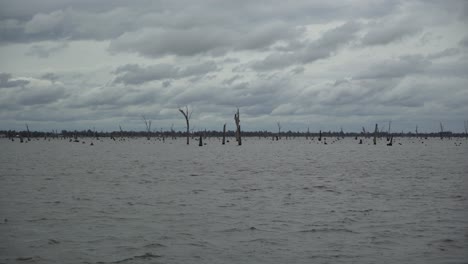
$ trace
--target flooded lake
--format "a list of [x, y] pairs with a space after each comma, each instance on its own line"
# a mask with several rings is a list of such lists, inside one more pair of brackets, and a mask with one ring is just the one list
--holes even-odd
[[194, 140], [189, 147], [182, 138], [164, 142], [134, 138], [123, 142], [108, 140], [94, 141], [94, 145], [69, 142], [65, 140], [35, 140], [23, 144], [0, 138], [0, 259], [0, 263], [468, 263], [468, 139], [397, 139], [392, 147], [386, 146], [383, 138], [375, 147], [368, 138], [360, 146], [353, 137], [336, 141], [328, 138], [328, 145], [305, 139], [273, 141], [267, 139], [245, 138], [241, 147], [232, 141], [223, 147], [218, 139], [208, 139], [202, 148]]

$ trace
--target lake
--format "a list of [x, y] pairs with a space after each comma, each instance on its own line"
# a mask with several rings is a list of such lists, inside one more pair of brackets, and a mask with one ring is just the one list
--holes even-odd
[[328, 145], [303, 138], [275, 141], [270, 139], [244, 138], [242, 146], [237, 146], [233, 140], [225, 145], [215, 138], [205, 140], [206, 146], [200, 147], [194, 139], [188, 147], [184, 139], [160, 141], [140, 138], [115, 141], [109, 139], [95, 140], [82, 139], [85, 144], [56, 139], [49, 141], [40, 139], [25, 143], [0, 138], [0, 263], [468, 263], [468, 140], [396, 138], [393, 146], [388, 146], [382, 138], [375, 147], [368, 138], [361, 146], [354, 138], [328, 139]]

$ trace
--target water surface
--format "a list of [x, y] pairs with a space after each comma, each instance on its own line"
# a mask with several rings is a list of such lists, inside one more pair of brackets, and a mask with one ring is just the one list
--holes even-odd
[[35, 140], [23, 144], [0, 138], [0, 259], [0, 263], [468, 263], [468, 140], [438, 140], [397, 139], [393, 147], [387, 147], [383, 139], [375, 147], [368, 139], [360, 146], [353, 137], [337, 141], [328, 138], [328, 145], [302, 139], [275, 141], [246, 138], [240, 148], [232, 141], [223, 147], [218, 139], [208, 139], [206, 146], [200, 148], [195, 140], [187, 147], [183, 139], [163, 142], [154, 140], [134, 139], [123, 142], [108, 140], [94, 141], [94, 145], [69, 142], [65, 140]]

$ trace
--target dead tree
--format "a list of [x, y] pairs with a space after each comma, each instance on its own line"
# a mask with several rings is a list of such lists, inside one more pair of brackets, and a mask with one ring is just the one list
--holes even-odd
[[242, 145], [241, 134], [240, 119], [239, 108], [237, 108], [237, 112], [235, 113], [234, 118], [236, 126], [236, 141], [237, 141], [239, 146]]
[[173, 128], [174, 126], [175, 125], [171, 124], [171, 128], [170, 128], [172, 141], [173, 140], [175, 139], [175, 132]]
[[417, 124], [415, 130], [416, 138], [418, 138], [418, 128]]
[[392, 121], [390, 120], [388, 125], [387, 140], [388, 142], [390, 140], [391, 126]]
[[223, 132], [222, 145], [225, 145], [225, 141], [226, 127], [226, 122], [223, 126]]
[[467, 120], [465, 121], [464, 122], [465, 136], [468, 140], [468, 120]]
[[310, 139], [309, 138], [310, 132], [310, 127], [308, 127], [306, 135], [306, 140]]
[[150, 140], [151, 130], [151, 120], [146, 120], [145, 116], [142, 116], [144, 122], [146, 127], [147, 133], [147, 140]]
[[376, 145], [378, 130], [378, 124], [376, 124], [375, 127], [373, 140], [373, 144]]
[[186, 121], [186, 128], [187, 132], [186, 137], [186, 144], [189, 145], [190, 129], [189, 121], [190, 121], [193, 111], [190, 111], [190, 113], [187, 105], [185, 111], [183, 109], [179, 108], [179, 110], [183, 115]]
[[387, 146], [392, 146], [393, 144], [393, 136], [391, 136], [390, 139], [389, 143], [387, 143]]
[[97, 131], [96, 131], [95, 127], [93, 127], [94, 137], [97, 139], [95, 140], [99, 140], [99, 136]]
[[320, 129], [319, 134], [318, 142], [319, 141], [323, 140], [322, 139], [322, 133]]
[[29, 124], [24, 124], [26, 125], [27, 133], [27, 141], [28, 141], [32, 140], [30, 139], [31, 135], [28, 125]]
[[281, 139], [281, 126], [280, 122], [277, 122], [278, 129], [278, 133], [277, 140], [278, 138]]
[[441, 121], [440, 124], [440, 139], [442, 140], [443, 139], [444, 127]]
[[124, 133], [121, 126], [119, 124], [120, 134], [120, 138], [123, 138]]

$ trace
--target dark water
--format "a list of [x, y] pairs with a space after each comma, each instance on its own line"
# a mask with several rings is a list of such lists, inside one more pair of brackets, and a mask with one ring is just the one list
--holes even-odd
[[323, 146], [303, 139], [274, 142], [269, 140], [245, 139], [242, 148], [232, 142], [223, 147], [215, 138], [207, 142], [207, 146], [185, 145], [183, 140], [149, 143], [143, 139], [120, 142], [106, 140], [90, 145], [63, 141], [33, 141], [26, 144], [0, 139], [0, 263], [468, 263], [468, 140], [427, 140], [399, 139], [393, 147], [387, 147], [382, 140], [378, 146], [357, 143], [354, 139], [347, 139]]

